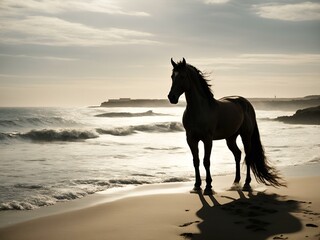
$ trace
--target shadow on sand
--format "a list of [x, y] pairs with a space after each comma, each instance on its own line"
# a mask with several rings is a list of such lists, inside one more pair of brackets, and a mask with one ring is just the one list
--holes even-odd
[[300, 202], [293, 200], [287, 200], [283, 197], [276, 194], [267, 194], [262, 192], [254, 193], [249, 193], [247, 198], [242, 191], [238, 190], [240, 198], [236, 199], [226, 196], [221, 197], [230, 199], [231, 202], [221, 205], [214, 196], [208, 196], [204, 197], [202, 193], [198, 193], [200, 200], [202, 204], [202, 208], [195, 213], [201, 220], [180, 225], [180, 227], [185, 227], [196, 223], [200, 233], [185, 232], [180, 235], [186, 239], [190, 239], [194, 240], [201, 239], [247, 239], [264, 240], [271, 236], [278, 235], [272, 239], [289, 239], [283, 234], [296, 232], [302, 229], [302, 223], [290, 213], [299, 211]]

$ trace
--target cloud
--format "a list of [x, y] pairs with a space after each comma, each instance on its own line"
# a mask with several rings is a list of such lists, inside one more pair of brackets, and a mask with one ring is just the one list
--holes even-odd
[[207, 4], [223, 4], [229, 2], [229, 0], [204, 0], [204, 3]]
[[235, 69], [245, 65], [301, 65], [305, 64], [318, 65], [320, 64], [320, 54], [242, 54], [242, 55], [231, 57], [214, 58], [210, 58], [190, 59], [191, 64], [206, 66], [212, 66], [216, 69]]
[[104, 29], [102, 28], [96, 28], [77, 23], [66, 21], [55, 17], [37, 16], [30, 16], [23, 19], [7, 18], [0, 21], [0, 42], [7, 44], [31, 44], [53, 46], [102, 46], [113, 45], [136, 44], [145, 44], [149, 45], [154, 44], [158, 44], [158, 42], [149, 39], [154, 35], [146, 32], [136, 31], [127, 29], [113, 28]]
[[33, 59], [40, 60], [44, 60], [61, 61], [76, 61], [80, 59], [72, 58], [61, 57], [45, 56], [39, 56], [25, 55], [21, 54], [17, 55], [11, 54], [4, 54], [0, 53], [0, 57], [4, 57], [19, 58]]
[[17, 15], [25, 13], [26, 11], [30, 12], [47, 13], [53, 14], [65, 12], [76, 11], [91, 12], [95, 12], [111, 14], [115, 14], [137, 16], [149, 16], [149, 14], [145, 12], [133, 11], [124, 10], [123, 8], [118, 5], [117, 1], [113, 0], [88, 0], [84, 1], [74, 0], [14, 0], [16, 1], [8, 0], [1, 0], [0, 9], [1, 13], [7, 15]]
[[263, 18], [274, 19], [278, 20], [291, 21], [303, 21], [320, 20], [320, 3], [310, 2], [302, 2], [304, 3], [288, 4], [279, 4], [275, 3], [254, 5], [253, 8], [256, 14]]
[[138, 44], [149, 45], [159, 43], [150, 39], [153, 35], [147, 32], [137, 31], [121, 28], [96, 28], [80, 23], [67, 21], [53, 15], [61, 13], [80, 12], [96, 12], [117, 15], [127, 15], [143, 17], [150, 15], [145, 12], [129, 11], [124, 9], [114, 0], [88, 0], [84, 1], [72, 0], [1, 0], [0, 9], [0, 43], [11, 44], [28, 44], [54, 46], [100, 46], [132, 44]]

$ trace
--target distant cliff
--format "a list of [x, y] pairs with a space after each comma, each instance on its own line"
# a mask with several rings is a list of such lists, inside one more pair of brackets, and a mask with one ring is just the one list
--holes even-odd
[[124, 98], [121, 98], [117, 99], [111, 99], [105, 102], [102, 102], [100, 106], [101, 107], [166, 107], [181, 106], [185, 106], [185, 103], [182, 102], [176, 105], [172, 105], [167, 99], [136, 99]]
[[280, 121], [285, 123], [298, 124], [305, 124], [320, 125], [320, 106], [316, 106], [318, 107], [312, 107], [304, 109], [298, 110], [294, 115], [290, 116], [282, 116], [275, 119], [275, 120]]
[[[320, 105], [320, 95], [312, 95], [314, 96], [309, 96], [301, 98], [250, 98], [248, 99], [253, 105], [255, 109], [262, 110], [289, 110], [293, 111], [304, 108], [312, 107]], [[168, 103], [170, 102], [166, 99], [138, 99], [122, 98], [117, 99], [111, 99], [107, 101], [101, 103], [100, 107], [177, 107], [175, 106], [182, 107], [186, 105], [185, 101], [181, 101], [176, 105]]]
[[255, 109], [264, 110], [289, 110], [293, 111], [304, 108], [312, 107], [320, 105], [320, 95], [311, 95], [313, 96], [308, 96], [301, 98], [268, 98], [270, 99], [262, 98], [254, 98], [248, 100], [254, 105]]

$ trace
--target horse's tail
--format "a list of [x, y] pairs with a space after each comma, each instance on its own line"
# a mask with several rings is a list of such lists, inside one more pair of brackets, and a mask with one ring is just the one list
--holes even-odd
[[242, 97], [232, 97], [227, 99], [235, 103], [240, 104], [245, 114], [245, 121], [248, 125], [240, 129], [240, 136], [249, 134], [247, 131], [253, 127], [253, 131], [250, 138], [245, 137], [244, 146], [247, 150], [245, 159], [246, 163], [251, 169], [257, 181], [257, 182], [266, 184], [266, 185], [275, 187], [286, 186], [285, 182], [283, 180], [279, 175], [278, 171], [272, 166], [270, 164], [267, 159], [260, 139], [260, 135], [257, 123], [254, 109], [251, 103], [246, 99]]
[[249, 164], [252, 171], [257, 181], [258, 182], [263, 183], [270, 186], [278, 187], [282, 186], [286, 186], [286, 185], [283, 180], [279, 175], [278, 171], [272, 166], [270, 164], [267, 159], [265, 155], [264, 149], [261, 142], [257, 123], [255, 118], [254, 123], [255, 124], [251, 140], [251, 150], [248, 157], [247, 155], [246, 158], [246, 163]]

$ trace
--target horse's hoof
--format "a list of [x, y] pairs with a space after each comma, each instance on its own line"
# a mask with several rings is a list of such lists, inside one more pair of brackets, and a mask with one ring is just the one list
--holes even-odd
[[233, 184], [230, 189], [230, 191], [234, 191], [241, 190], [241, 187], [239, 183], [233, 183]]
[[249, 185], [251, 184], [244, 184], [243, 189], [242, 187], [242, 191], [251, 192], [252, 190], [251, 186]]
[[205, 189], [203, 194], [206, 195], [213, 195], [214, 193], [214, 192], [211, 188], [207, 188]]
[[195, 187], [189, 192], [192, 193], [201, 193], [202, 192], [202, 188], [200, 187]]

